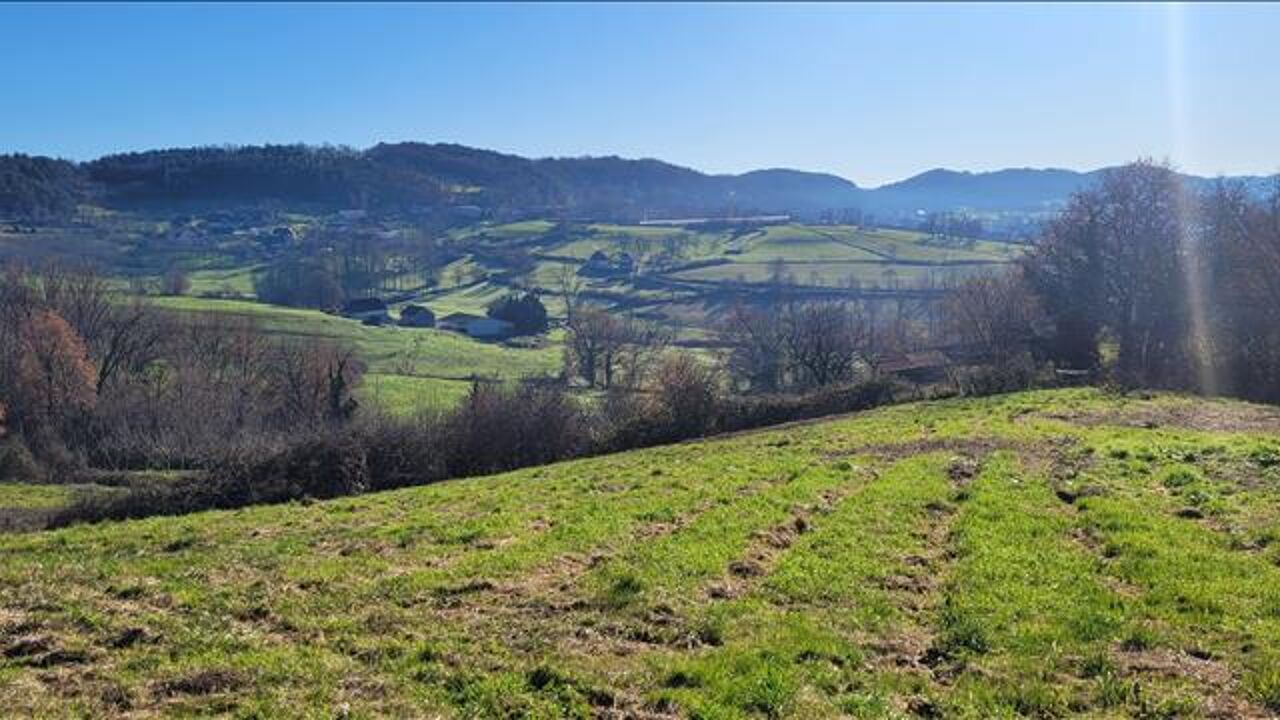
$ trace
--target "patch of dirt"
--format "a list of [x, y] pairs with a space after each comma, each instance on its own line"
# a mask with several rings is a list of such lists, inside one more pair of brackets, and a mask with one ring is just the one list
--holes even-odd
[[980, 460], [969, 454], [954, 457], [947, 468], [947, 474], [952, 484], [958, 488], [964, 487], [971, 483], [981, 472], [982, 464]]
[[1062, 421], [1086, 427], [1111, 426], [1153, 429], [1168, 427], [1217, 432], [1280, 432], [1280, 411], [1260, 406], [1245, 404], [1229, 404], [1207, 401], [1173, 404], [1138, 404], [1134, 407], [1101, 411], [1043, 412], [1029, 413], [1021, 418], [1038, 417]]
[[91, 658], [87, 652], [80, 650], [54, 649], [26, 661], [27, 665], [38, 668], [48, 668], [66, 665], [79, 665], [89, 662]]
[[1203, 710], [1208, 718], [1275, 718], [1274, 714], [1240, 697], [1238, 680], [1226, 665], [1202, 653], [1180, 652], [1168, 649], [1147, 649], [1137, 651], [1121, 650], [1116, 653], [1118, 665], [1124, 675], [1143, 675], [1192, 681], [1200, 688], [1202, 697], [1206, 698]]
[[384, 699], [388, 694], [387, 686], [382, 680], [352, 675], [343, 679], [340, 685], [341, 696], [363, 701]]
[[53, 640], [48, 636], [32, 636], [19, 637], [8, 642], [0, 653], [6, 658], [19, 660], [33, 657], [52, 650], [54, 646]]
[[124, 649], [142, 643], [153, 643], [159, 640], [159, 637], [144, 628], [138, 627], [130, 627], [123, 630], [108, 641], [107, 645], [114, 649]]
[[180, 695], [206, 695], [239, 689], [247, 684], [247, 678], [240, 672], [228, 669], [208, 669], [175, 678], [155, 684], [156, 694], [170, 697]]
[[670, 720], [683, 717], [677, 706], [661, 701], [654, 703], [647, 703], [641, 698], [631, 693], [613, 692], [609, 697], [610, 702], [606, 705], [598, 705], [592, 708], [592, 716], [600, 720]]
[[919, 455], [944, 452], [970, 457], [983, 457], [993, 452], [1003, 450], [1024, 450], [1027, 444], [1004, 438], [982, 437], [959, 437], [955, 438], [925, 438], [907, 442], [878, 444], [848, 449], [832, 456], [868, 455], [884, 461], [894, 461]]
[[24, 612], [18, 610], [6, 608], [0, 608], [0, 646], [6, 644], [8, 639], [32, 633], [39, 628], [39, 624], [33, 620]]
[[49, 668], [67, 665], [83, 664], [89, 661], [89, 655], [83, 650], [67, 649], [60, 646], [54, 637], [47, 635], [25, 635], [8, 640], [0, 651], [0, 656], [34, 668]]
[[921, 669], [933, 643], [933, 637], [931, 633], [918, 628], [904, 628], [896, 634], [870, 639], [862, 645], [878, 655], [882, 664], [889, 665], [899, 669]]
[[491, 591], [498, 587], [492, 581], [485, 579], [477, 579], [460, 585], [437, 588], [434, 592], [438, 597], [445, 599], [446, 605], [451, 599], [462, 596]]

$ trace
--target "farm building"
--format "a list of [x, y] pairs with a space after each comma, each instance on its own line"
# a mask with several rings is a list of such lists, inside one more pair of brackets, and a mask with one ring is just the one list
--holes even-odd
[[578, 274], [585, 276], [600, 277], [617, 277], [630, 275], [635, 271], [636, 265], [634, 259], [629, 253], [623, 252], [613, 259], [602, 251], [596, 250], [579, 269]]
[[509, 322], [492, 318], [464, 313], [454, 313], [439, 319], [438, 328], [462, 333], [477, 339], [501, 339], [509, 336], [515, 331], [515, 326]]
[[368, 323], [382, 323], [390, 319], [386, 303], [378, 298], [362, 298], [348, 301], [341, 309], [342, 316]]
[[424, 306], [416, 305], [407, 305], [400, 311], [400, 316], [399, 325], [406, 327], [435, 327], [435, 317], [431, 310]]

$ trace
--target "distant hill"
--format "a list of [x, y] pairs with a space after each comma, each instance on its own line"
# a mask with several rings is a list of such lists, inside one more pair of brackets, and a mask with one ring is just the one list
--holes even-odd
[[987, 211], [1002, 210], [1045, 210], [1060, 204], [1071, 194], [1091, 182], [1101, 171], [1082, 173], [1068, 170], [1019, 168], [980, 173], [963, 172], [944, 169], [934, 169], [899, 182], [883, 186], [874, 191], [873, 203], [883, 210], [948, 210], [962, 208]]
[[[1058, 208], [1072, 192], [1091, 182], [1099, 172], [1023, 168], [977, 173], [937, 169], [875, 189], [864, 189], [836, 175], [770, 168], [737, 175], [714, 175], [652, 159], [605, 157], [532, 159], [459, 145], [407, 142], [377, 145], [366, 150], [327, 146], [269, 146], [184, 148], [111, 155], [83, 163], [20, 155], [0, 156], [0, 218], [41, 221], [68, 217], [80, 204], [162, 212], [255, 205], [320, 212], [357, 208], [386, 213], [448, 212], [450, 208], [467, 207], [494, 218], [557, 217], [628, 221], [659, 217], [788, 213], [803, 218], [855, 210], [888, 220], [937, 211], [1035, 213]], [[1268, 177], [1241, 178], [1258, 192], [1273, 180]], [[1190, 178], [1200, 186], [1211, 182], [1205, 178]]]

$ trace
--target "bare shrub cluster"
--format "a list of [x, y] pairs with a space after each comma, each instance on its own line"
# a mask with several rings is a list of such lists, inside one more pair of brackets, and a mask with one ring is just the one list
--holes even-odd
[[476, 382], [465, 400], [451, 410], [401, 420], [368, 412], [352, 422], [302, 433], [288, 444], [225, 455], [210, 471], [164, 482], [133, 484], [118, 493], [85, 495], [51, 519], [53, 525], [164, 514], [312, 498], [325, 498], [498, 472], [596, 454], [648, 446], [821, 415], [857, 410], [892, 401], [895, 389], [884, 383], [825, 389], [810, 395], [742, 397], [726, 393], [719, 371], [704, 360], [682, 353], [668, 353], [658, 360], [648, 383], [630, 392], [617, 388], [599, 403], [584, 402], [562, 384], [532, 381], [519, 383]]
[[0, 274], [0, 402], [5, 408], [6, 444], [24, 446], [38, 463], [58, 477], [72, 476], [86, 465], [110, 469], [207, 468], [246, 449], [284, 446], [290, 433], [313, 431], [349, 421], [357, 409], [351, 393], [364, 371], [351, 350], [327, 342], [271, 339], [246, 318], [168, 313], [114, 292], [103, 278], [86, 269], [50, 266], [35, 271], [11, 265]]

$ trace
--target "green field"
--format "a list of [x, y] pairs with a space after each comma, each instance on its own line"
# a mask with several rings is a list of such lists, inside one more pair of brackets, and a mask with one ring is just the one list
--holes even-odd
[[281, 307], [254, 302], [183, 297], [166, 297], [152, 299], [160, 307], [185, 313], [214, 313], [253, 318], [267, 334], [280, 337], [317, 338], [344, 342], [354, 347], [369, 369], [359, 393], [362, 399], [395, 413], [410, 413], [418, 409], [450, 405], [465, 393], [472, 377], [510, 379], [556, 373], [560, 367], [561, 351], [552, 336], [541, 348], [514, 348], [499, 344], [479, 342], [458, 334], [441, 330], [393, 327], [369, 327], [355, 321], [312, 310]]
[[64, 505], [71, 499], [73, 486], [0, 482], [0, 509], [45, 509], [58, 507]]
[[1059, 717], [1265, 717], [1280, 710], [1280, 412], [1256, 406], [1164, 396], [1141, 400], [1073, 389], [899, 406], [838, 419], [360, 497], [0, 537], [0, 702], [14, 716], [195, 715], [326, 717]]
[[[863, 290], [906, 288], [927, 281], [935, 283], [994, 270], [1017, 257], [1020, 246], [989, 241], [939, 240], [921, 233], [901, 230], [791, 224], [752, 228], [711, 229], [580, 223], [565, 228], [543, 219], [505, 224], [481, 223], [448, 231], [438, 239], [457, 258], [438, 270], [436, 283], [413, 298], [440, 316], [460, 312], [483, 315], [492, 303], [519, 288], [539, 291], [553, 318], [564, 317], [561, 278], [599, 250], [614, 258], [624, 252], [634, 256], [639, 267], [633, 276], [579, 278], [586, 301], [618, 312], [636, 312], [669, 326], [681, 340], [707, 340], [713, 336], [719, 312], [736, 294], [760, 289], [775, 278], [778, 260], [791, 291], [801, 297], [809, 289], [828, 299], [832, 288], [847, 288], [851, 298]], [[191, 313], [225, 313], [256, 318], [270, 334], [336, 339], [354, 345], [370, 371], [358, 396], [367, 405], [401, 414], [451, 405], [467, 391], [472, 376], [506, 379], [558, 373], [562, 364], [562, 337], [554, 332], [533, 349], [482, 343], [436, 330], [363, 327], [360, 323], [321, 313], [211, 296], [253, 298], [255, 274], [271, 263], [271, 256], [247, 236], [228, 236], [197, 247], [179, 244], [164, 234], [169, 221], [115, 212], [96, 219], [107, 224], [98, 235], [77, 229], [51, 228], [32, 234], [0, 234], [0, 256], [53, 255], [92, 261], [107, 269], [117, 289], [128, 290], [138, 279], [156, 285], [170, 267], [185, 269], [191, 284], [187, 296], [152, 298], [160, 306]], [[528, 254], [528, 271], [515, 276], [502, 258], [516, 246]], [[292, 216], [283, 219], [301, 234], [320, 221], [315, 218]], [[424, 279], [415, 277], [402, 286], [417, 287]]]
[[[659, 277], [710, 282], [744, 281], [758, 284], [769, 280], [768, 264], [781, 261], [798, 286], [838, 287], [854, 277], [865, 286], [891, 287], [894, 282], [909, 282], [932, 275], [939, 279], [948, 275], [986, 271], [1017, 258], [1020, 246], [999, 242], [972, 240], [941, 241], [919, 232], [887, 229], [863, 229], [846, 226], [775, 225], [744, 232], [719, 231], [707, 232], [688, 229], [644, 226], [590, 225], [567, 239], [541, 241], [551, 228], [544, 223], [520, 223], [482, 228], [461, 239], [530, 243], [542, 257], [584, 260], [597, 250], [613, 256], [626, 251], [646, 266], [643, 272]], [[554, 275], [554, 266], [543, 265], [533, 274], [536, 282], [545, 286]], [[667, 252], [674, 252], [671, 272], [652, 265], [655, 259]], [[681, 271], [680, 265], [714, 260], [722, 264]]]

